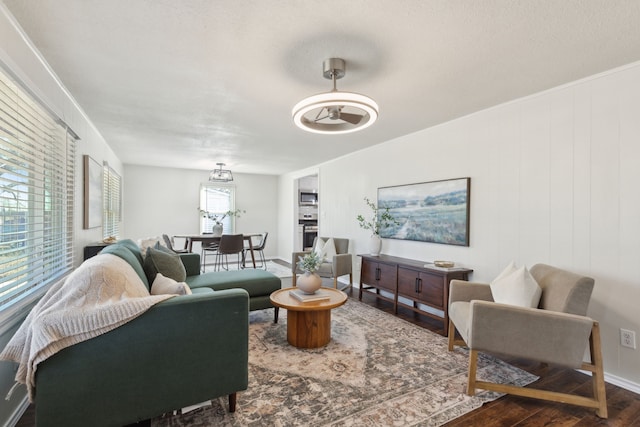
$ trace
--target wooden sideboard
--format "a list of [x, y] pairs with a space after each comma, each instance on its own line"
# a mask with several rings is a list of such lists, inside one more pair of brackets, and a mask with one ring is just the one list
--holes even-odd
[[[425, 267], [426, 262], [422, 261], [384, 255], [377, 256], [361, 254], [362, 263], [361, 268], [359, 297], [361, 301], [363, 293], [370, 293], [379, 298], [393, 303], [394, 313], [397, 313], [399, 306], [404, 307], [427, 316], [443, 321], [444, 336], [448, 335], [448, 306], [449, 284], [452, 279], [468, 280], [468, 275], [474, 270], [463, 268], [449, 268]], [[443, 317], [420, 308], [420, 304], [439, 310], [444, 313]], [[410, 300], [412, 304], [408, 304], [400, 301], [399, 297]], [[391, 296], [381, 294], [381, 290], [391, 294]]]

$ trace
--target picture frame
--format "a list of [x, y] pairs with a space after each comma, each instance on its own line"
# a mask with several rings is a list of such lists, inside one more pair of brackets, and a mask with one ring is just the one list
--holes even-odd
[[83, 155], [84, 196], [84, 209], [83, 228], [88, 229], [102, 226], [103, 200], [102, 190], [103, 184], [103, 167], [88, 155]]
[[381, 211], [387, 208], [398, 224], [385, 227], [380, 230], [380, 237], [392, 239], [409, 240], [443, 244], [463, 246], [469, 246], [470, 188], [470, 177], [452, 179], [378, 188], [378, 206]]

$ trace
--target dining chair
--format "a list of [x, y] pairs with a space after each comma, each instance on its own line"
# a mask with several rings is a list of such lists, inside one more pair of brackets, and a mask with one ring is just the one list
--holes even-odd
[[[217, 252], [220, 244], [220, 240], [210, 242], [208, 243], [202, 242], [201, 249], [201, 270], [204, 274], [206, 267], [206, 262], [207, 254], [217, 257]], [[214, 257], [214, 268], [215, 266], [216, 260]], [[211, 233], [206, 233], [209, 234]]]
[[[264, 250], [269, 232], [265, 232], [261, 235], [261, 239], [257, 246], [254, 246], [253, 249], [254, 254], [257, 253], [261, 263], [261, 265], [256, 265], [256, 267], [267, 269], [266, 260], [264, 254]], [[251, 249], [246, 245], [243, 250], [242, 261], [243, 265], [245, 265], [247, 253], [250, 253]]]
[[[243, 234], [226, 235], [222, 234], [216, 253], [215, 270], [218, 271], [221, 267], [229, 271], [228, 260], [228, 255], [236, 254], [237, 256], [238, 269], [242, 268], [241, 259], [244, 248], [244, 238]], [[226, 266], [223, 266], [223, 261]]]
[[186, 249], [177, 249], [173, 247], [173, 243], [171, 238], [166, 234], [163, 234], [162, 237], [164, 242], [168, 249], [169, 249], [174, 252], [179, 253], [187, 253], [190, 252]]

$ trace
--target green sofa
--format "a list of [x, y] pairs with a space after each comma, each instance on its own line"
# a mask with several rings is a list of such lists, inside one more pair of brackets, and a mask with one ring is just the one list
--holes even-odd
[[[120, 426], [152, 418], [177, 409], [221, 396], [229, 395], [229, 410], [234, 412], [236, 404], [236, 393], [246, 389], [248, 384], [248, 310], [270, 307], [260, 290], [281, 285], [278, 278], [263, 271], [256, 275], [249, 271], [199, 274], [199, 259], [193, 254], [186, 254], [181, 257], [189, 274], [187, 282], [192, 288], [192, 294], [177, 296], [157, 304], [133, 320], [107, 333], [63, 349], [38, 365], [35, 379], [36, 385], [35, 405], [36, 423], [39, 427], [54, 426]], [[149, 283], [144, 271], [142, 254], [134, 241], [126, 240], [109, 246], [104, 251], [118, 256], [129, 263], [148, 287]], [[239, 278], [234, 287], [231, 278], [234, 272]], [[264, 277], [269, 285], [261, 286], [260, 277]]]

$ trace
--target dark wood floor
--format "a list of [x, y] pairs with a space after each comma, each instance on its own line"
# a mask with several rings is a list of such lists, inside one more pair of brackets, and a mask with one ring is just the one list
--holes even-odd
[[[553, 426], [572, 427], [601, 426], [640, 427], [640, 395], [631, 392], [608, 383], [606, 390], [607, 395], [609, 418], [605, 420], [598, 418], [592, 409], [557, 403], [546, 402], [512, 396], [505, 396], [446, 424], [451, 427], [496, 426]], [[574, 370], [550, 366], [543, 367], [539, 364], [517, 359], [506, 359], [511, 364], [541, 377], [534, 385], [539, 388], [562, 392], [569, 392], [591, 396], [591, 377]], [[401, 307], [398, 316], [405, 320], [440, 334], [443, 334], [443, 323]], [[381, 301], [370, 295], [363, 295], [363, 302], [392, 314], [392, 304], [386, 301]], [[18, 423], [18, 427], [35, 427], [33, 406], [30, 406]], [[355, 288], [350, 297], [358, 299], [358, 292]]]

